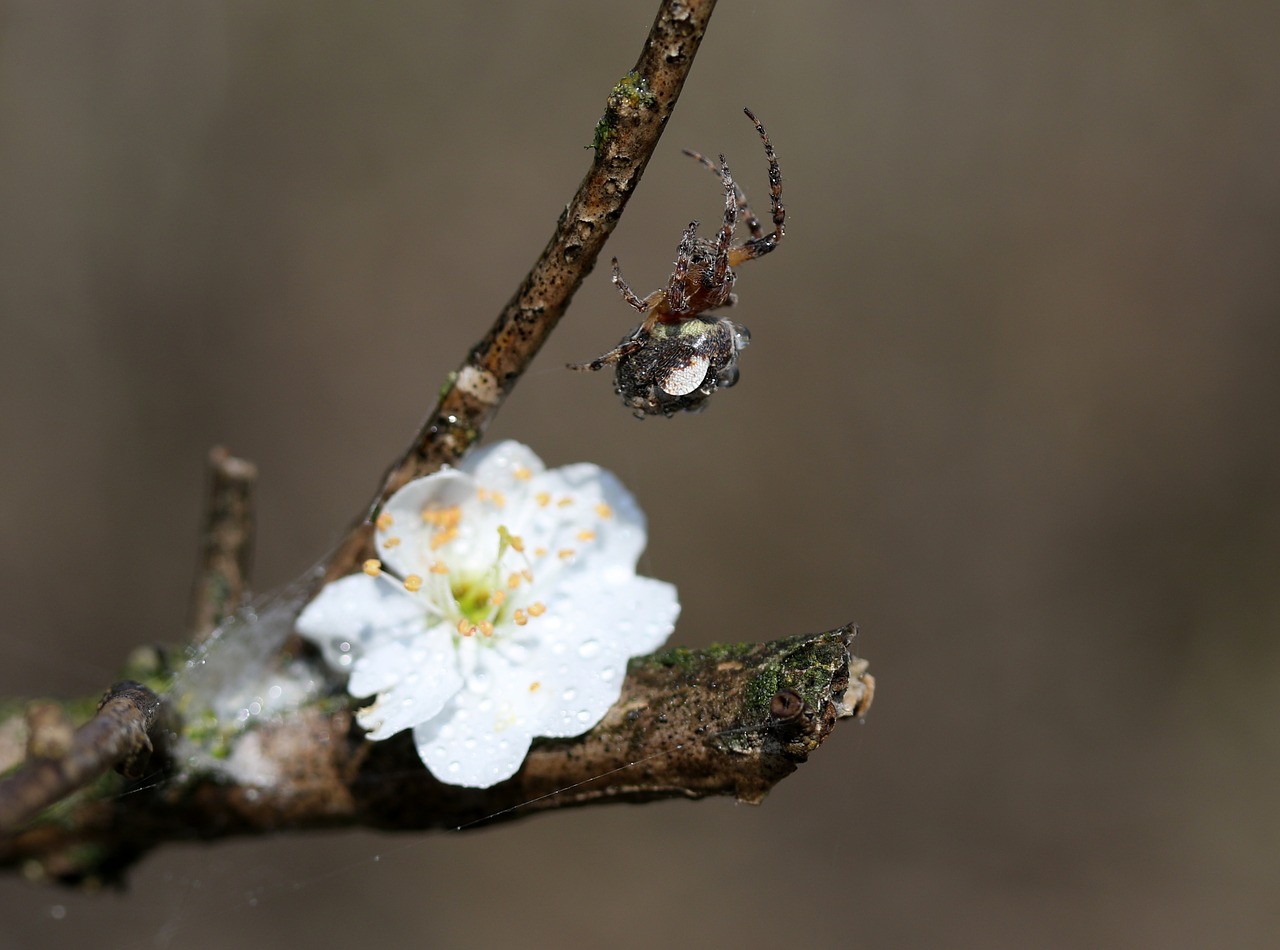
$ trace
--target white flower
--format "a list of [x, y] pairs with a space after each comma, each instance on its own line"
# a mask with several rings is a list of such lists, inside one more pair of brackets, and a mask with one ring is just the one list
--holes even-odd
[[377, 559], [366, 563], [364, 571], [329, 584], [298, 618], [297, 630], [318, 644], [331, 666], [350, 671], [349, 693], [376, 699], [356, 714], [371, 739], [384, 739], [411, 727], [420, 758], [439, 780], [456, 785], [487, 788], [518, 771], [534, 736], [571, 737], [591, 729], [619, 697], [628, 659], [655, 650], [672, 631], [679, 608], [673, 585], [636, 575], [634, 567], [646, 541], [644, 517], [630, 494], [612, 474], [585, 462], [548, 471], [531, 449], [509, 440], [473, 454], [462, 464], [407, 484], [388, 500], [376, 522]]

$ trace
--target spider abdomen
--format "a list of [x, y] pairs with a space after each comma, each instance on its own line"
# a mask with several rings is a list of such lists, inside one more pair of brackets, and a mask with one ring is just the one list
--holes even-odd
[[[639, 418], [648, 415], [670, 416], [679, 411], [699, 412], [716, 389], [732, 386], [738, 379], [737, 363], [739, 351], [749, 343], [750, 334], [743, 326], [723, 317], [695, 316], [672, 323], [657, 323], [650, 332], [642, 347], [618, 360], [615, 373], [615, 390]], [[633, 333], [624, 343], [636, 338]]]

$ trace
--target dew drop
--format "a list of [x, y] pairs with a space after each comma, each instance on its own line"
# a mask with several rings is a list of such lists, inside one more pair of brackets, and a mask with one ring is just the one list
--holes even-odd
[[272, 685], [268, 691], [268, 698], [272, 700], [279, 699], [283, 693], [283, 688], [279, 685]]
[[343, 668], [347, 668], [352, 665], [353, 659], [351, 655], [343, 655], [338, 658], [338, 665]]
[[579, 656], [585, 659], [593, 657], [599, 654], [600, 650], [600, 645], [598, 641], [594, 639], [588, 639], [581, 644], [578, 649]]
[[605, 682], [612, 682], [616, 677], [616, 671], [614, 667], [610, 666], [603, 668], [600, 672], [600, 677]]
[[352, 644], [348, 641], [345, 640], [338, 643], [337, 647], [340, 652], [346, 654], [352, 652]]
[[402, 700], [401, 704], [403, 708], [409, 708], [413, 706], [416, 701], [410, 697]]
[[461, 764], [457, 761], [451, 761], [447, 767], [448, 772], [455, 774], [461, 771]]
[[562, 697], [565, 702], [572, 702], [576, 697], [576, 690], [572, 688], [567, 688], [562, 692]]
[[578, 721], [585, 724], [591, 720], [591, 713], [586, 709], [578, 711], [577, 716]]

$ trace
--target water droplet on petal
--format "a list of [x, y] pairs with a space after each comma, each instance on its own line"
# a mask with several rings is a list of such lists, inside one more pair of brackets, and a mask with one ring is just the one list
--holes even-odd
[[578, 721], [585, 724], [591, 720], [591, 713], [586, 709], [578, 711], [577, 716]]
[[469, 750], [475, 749], [477, 745], [477, 741], [473, 738], [468, 738], [464, 743], [464, 747]]
[[585, 659], [593, 657], [599, 654], [600, 650], [600, 645], [598, 641], [594, 639], [588, 639], [581, 644], [578, 649], [579, 656]]
[[352, 649], [352, 644], [348, 641], [345, 640], [338, 643], [337, 648], [341, 653], [350, 653]]
[[610, 682], [616, 678], [616, 670], [611, 666], [603, 668], [600, 672], [600, 676], [603, 681]]
[[343, 668], [347, 668], [352, 665], [353, 659], [350, 655], [343, 655], [338, 658], [338, 665]]
[[563, 690], [562, 697], [565, 702], [570, 702], [576, 698], [576, 690], [570, 688]]
[[451, 761], [447, 767], [448, 772], [455, 774], [461, 771], [461, 764], [457, 761]]
[[401, 704], [403, 708], [410, 708], [415, 704], [415, 700], [412, 697], [403, 699]]

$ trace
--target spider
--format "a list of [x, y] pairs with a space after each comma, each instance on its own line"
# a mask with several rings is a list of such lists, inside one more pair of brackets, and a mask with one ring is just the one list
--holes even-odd
[[[687, 149], [685, 153], [721, 177], [726, 197], [722, 226], [715, 241], [697, 237], [698, 221], [691, 221], [679, 242], [675, 267], [666, 287], [640, 299], [623, 279], [617, 258], [612, 259], [612, 280], [627, 303], [645, 316], [644, 321], [613, 349], [588, 363], [568, 365], [571, 369], [597, 371], [608, 365], [615, 365], [615, 390], [637, 418], [659, 414], [669, 417], [680, 410], [699, 412], [717, 388], [732, 386], [738, 380], [737, 356], [751, 337], [745, 326], [707, 311], [736, 304], [737, 297], [732, 291], [737, 276], [732, 268], [773, 251], [785, 235], [781, 172], [766, 130], [750, 109], [743, 109], [762, 139], [768, 163], [773, 231], [765, 235], [741, 188], [732, 178], [725, 156], [719, 155], [719, 166], [701, 154]], [[732, 244], [733, 234], [741, 214], [752, 237], [742, 244]]]

